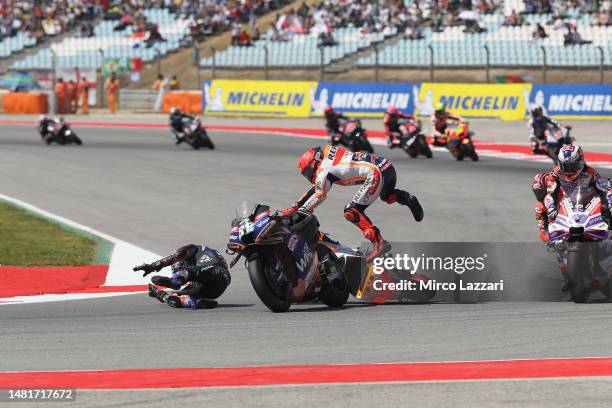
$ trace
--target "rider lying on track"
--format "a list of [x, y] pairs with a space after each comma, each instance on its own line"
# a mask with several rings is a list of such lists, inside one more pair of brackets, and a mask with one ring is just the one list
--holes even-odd
[[[228, 270], [226, 261], [217, 251], [209, 247], [190, 244], [181, 247], [172, 254], [151, 264], [143, 264], [134, 268], [134, 271], [144, 271], [143, 276], [159, 271], [164, 267], [172, 265], [172, 277], [154, 276], [151, 280], [154, 285], [149, 284], [149, 295], [175, 308], [215, 308], [218, 304], [216, 299], [222, 295], [231, 282], [231, 276]], [[169, 289], [162, 290], [153, 285], [161, 286]]]
[[423, 210], [417, 198], [404, 190], [396, 189], [396, 171], [390, 161], [377, 155], [359, 152], [355, 153], [339, 147], [327, 145], [323, 148], [319, 147], [310, 149], [303, 154], [298, 163], [298, 167], [301, 173], [313, 186], [291, 207], [283, 210], [283, 215], [289, 215], [301, 208], [311, 212], [324, 201], [332, 184], [346, 185], [362, 185], [352, 200], [344, 209], [344, 218], [358, 227], [369, 241], [373, 243], [373, 248], [366, 260], [370, 261], [391, 249], [390, 244], [384, 240], [379, 230], [365, 214], [365, 210], [379, 197], [388, 204], [398, 203], [409, 207], [415, 220], [419, 222], [424, 218]]

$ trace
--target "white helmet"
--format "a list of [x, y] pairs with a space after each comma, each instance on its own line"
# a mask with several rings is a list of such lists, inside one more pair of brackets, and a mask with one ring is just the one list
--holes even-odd
[[559, 167], [562, 175], [572, 180], [576, 178], [583, 170], [585, 164], [584, 155], [581, 147], [577, 145], [564, 145], [559, 152], [558, 159]]

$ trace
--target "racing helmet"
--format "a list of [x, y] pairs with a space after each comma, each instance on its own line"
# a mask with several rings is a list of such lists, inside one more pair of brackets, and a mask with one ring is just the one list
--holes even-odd
[[570, 180], [575, 180], [584, 168], [585, 163], [583, 151], [581, 147], [577, 145], [564, 145], [559, 152], [558, 157], [558, 163], [561, 175]]
[[532, 190], [535, 196], [536, 200], [542, 202], [547, 194], [547, 178], [549, 174], [548, 172], [543, 172], [535, 175], [532, 181]]
[[444, 112], [445, 110], [445, 104], [441, 102], [439, 102], [434, 105], [434, 109], [436, 113], [440, 112]]
[[38, 123], [40, 123], [49, 119], [49, 117], [48, 116], [43, 114], [38, 117]]
[[333, 108], [331, 104], [326, 104], [323, 110], [326, 114], [330, 112], [333, 112]]
[[540, 104], [533, 106], [531, 109], [531, 116], [537, 118], [542, 117], [543, 113], [543, 108]]
[[399, 113], [398, 108], [394, 105], [392, 105], [388, 107], [387, 112], [388, 114], [395, 115]]
[[316, 176], [317, 170], [322, 160], [323, 153], [321, 147], [316, 147], [308, 150], [302, 154], [298, 162], [298, 168], [300, 172], [309, 182], [313, 183]]
[[178, 116], [182, 113], [180, 109], [175, 107], [172, 107], [170, 110], [170, 116], [175, 117], [173, 116]]

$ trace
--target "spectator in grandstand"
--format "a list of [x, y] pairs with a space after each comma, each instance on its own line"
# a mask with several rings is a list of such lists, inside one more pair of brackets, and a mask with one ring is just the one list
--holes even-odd
[[424, 38], [422, 33], [419, 27], [416, 23], [410, 23], [406, 28], [404, 32], [404, 38], [410, 40], [419, 40]]
[[319, 34], [319, 46], [323, 47], [323, 46], [327, 47], [328, 46], [334, 46], [338, 44], [338, 43], [334, 38], [331, 32], [323, 32]]
[[93, 26], [90, 22], [86, 21], [81, 24], [80, 33], [81, 37], [84, 38], [89, 38], [94, 36], [94, 30]]
[[252, 46], [252, 41], [251, 37], [245, 29], [241, 29], [239, 35], [238, 34], [237, 45], [240, 46]]
[[523, 23], [523, 18], [516, 10], [512, 10], [511, 14], [505, 18], [505, 20], [503, 24], [505, 26], [513, 26], [511, 27], [521, 26]]
[[126, 13], [120, 19], [118, 24], [113, 27], [113, 31], [122, 31], [126, 29], [128, 27], [133, 24], [134, 20], [132, 16], [131, 15]]
[[599, 10], [596, 14], [596, 19], [593, 25], [602, 26], [608, 26], [612, 25], [612, 7], [607, 10], [608, 11], [601, 9], [603, 10]]
[[159, 31], [159, 26], [156, 24], [152, 24], [147, 32], [147, 34], [145, 40], [146, 48], [148, 48], [152, 47], [155, 43], [160, 42], [165, 42], [166, 40], [164, 39]]
[[578, 31], [575, 23], [570, 22], [566, 24], [567, 33], [564, 36], [564, 46], [590, 44], [593, 42], [588, 40], [583, 39]]
[[120, 83], [114, 72], [112, 72], [110, 77], [107, 80], [105, 86], [105, 91], [106, 91], [109, 110], [110, 113], [116, 113], [117, 109]]
[[532, 35], [535, 40], [544, 39], [548, 37], [548, 35], [543, 27], [540, 22], [536, 23], [536, 27], [532, 34]]
[[56, 103], [57, 101], [56, 111], [59, 115], [65, 113], [65, 91], [63, 78], [60, 77], [57, 81], [54, 87], [54, 91], [56, 95]]

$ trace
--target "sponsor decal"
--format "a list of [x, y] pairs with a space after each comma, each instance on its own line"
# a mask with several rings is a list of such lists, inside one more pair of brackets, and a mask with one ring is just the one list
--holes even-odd
[[261, 81], [239, 80], [212, 80], [209, 85], [205, 82], [203, 103], [208, 114], [238, 114], [244, 116], [306, 117], [310, 114], [310, 102], [312, 98], [309, 92], [316, 88], [316, 82], [298, 81]]
[[591, 84], [587, 85], [579, 84], [533, 84], [529, 100], [530, 106], [538, 104], [543, 106], [549, 115], [560, 117], [579, 118], [612, 118], [612, 84]]
[[524, 118], [524, 114], [527, 109], [526, 104], [524, 89], [530, 90], [531, 84], [461, 84], [439, 83], [422, 83], [418, 92], [418, 99], [414, 101], [415, 110], [417, 114], [428, 116], [432, 115], [435, 104], [440, 102], [445, 104], [448, 111], [464, 117], [484, 117], [499, 118], [505, 120], [519, 120]]
[[309, 92], [312, 98], [310, 102], [312, 115], [322, 115], [324, 107], [329, 104], [336, 110], [350, 114], [364, 116], [381, 116], [391, 106], [395, 106], [404, 113], [412, 113], [414, 108], [413, 102], [414, 90], [413, 83], [388, 83], [328, 82], [320, 82], [314, 92]]

